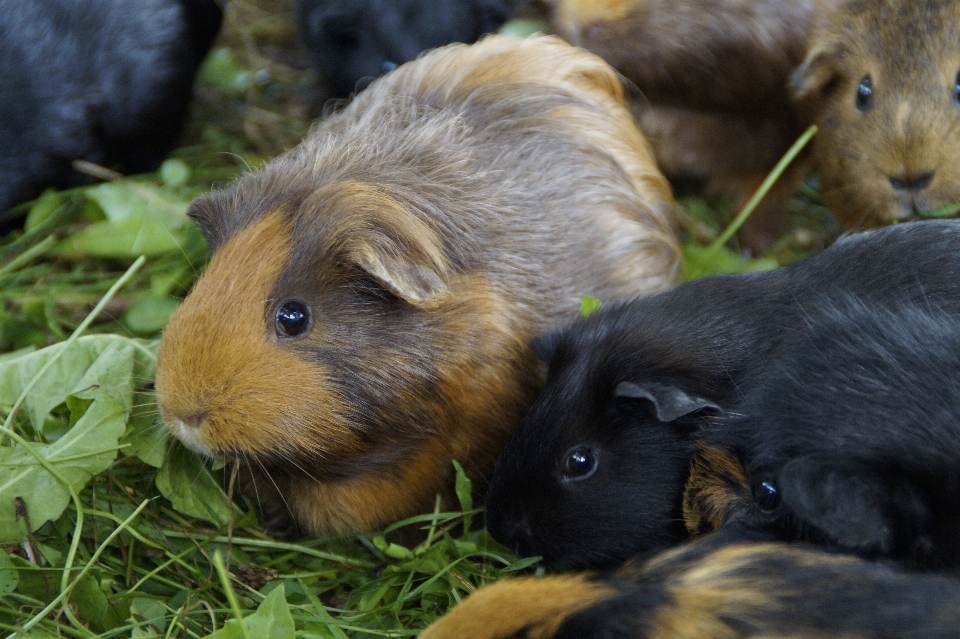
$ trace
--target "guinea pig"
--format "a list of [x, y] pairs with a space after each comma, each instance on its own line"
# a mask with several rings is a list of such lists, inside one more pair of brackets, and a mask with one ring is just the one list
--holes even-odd
[[839, 639], [953, 639], [960, 627], [960, 581], [946, 576], [912, 572], [800, 544], [766, 543], [731, 543], [721, 536], [711, 535], [643, 562], [632, 562], [610, 575], [573, 574], [509, 579], [485, 587], [470, 596], [419, 635], [421, 639], [753, 639], [764, 637]]
[[889, 310], [854, 298], [839, 300], [777, 357], [771, 361], [730, 417], [706, 428], [707, 445], [735, 452], [745, 470], [746, 483], [752, 487], [754, 506], [737, 513], [737, 518], [752, 517], [751, 529], [768, 528], [784, 539], [804, 539], [864, 555], [890, 557], [919, 568], [960, 568], [960, 387], [960, 323], [955, 302], [949, 306], [953, 314], [942, 311], [936, 299]]
[[497, 30], [510, 16], [515, 0], [300, 0], [295, 7], [295, 16], [301, 39], [331, 96], [343, 98], [363, 89], [375, 78], [403, 63], [412, 60], [425, 50], [456, 42], [472, 43], [483, 35]]
[[[642, 128], [653, 144], [659, 165], [670, 179], [705, 179], [708, 189], [731, 194], [737, 207], [745, 203], [807, 125], [809, 117], [796, 110], [788, 87], [790, 74], [804, 59], [808, 39], [826, 20], [841, 0], [551, 0], [551, 28], [568, 40], [601, 56], [638, 87], [644, 99], [637, 113]], [[763, 250], [782, 233], [782, 220], [788, 200], [808, 170], [807, 162], [801, 162], [780, 180], [744, 228], [743, 241], [752, 248]]]
[[547, 383], [497, 463], [487, 498], [486, 524], [493, 537], [525, 556], [541, 555], [546, 565], [560, 567], [618, 563], [640, 552], [661, 548], [688, 537], [681, 505], [701, 427], [736, 406], [770, 360], [839, 297], [852, 294], [880, 307], [916, 302], [960, 313], [960, 222], [949, 220], [899, 225], [845, 237], [821, 253], [771, 272], [721, 276], [688, 282], [670, 291], [605, 308], [534, 344], [548, 365]]
[[814, 114], [819, 130], [814, 146], [814, 158], [818, 168], [824, 200], [845, 228], [868, 228], [913, 218], [959, 203], [960, 195], [960, 3], [940, 0], [851, 0], [842, 5], [826, 26], [814, 35], [806, 58], [793, 77], [796, 96]]
[[482, 487], [499, 453], [543, 382], [543, 367], [528, 343], [533, 336], [578, 316], [583, 294], [609, 300], [662, 290], [676, 284], [680, 262], [670, 190], [625, 105], [618, 76], [599, 58], [551, 37], [520, 39], [494, 35], [475, 44], [441, 47], [377, 80], [341, 111], [328, 118], [297, 147], [227, 188], [196, 199], [190, 209], [212, 248], [211, 264], [167, 325], [159, 349], [156, 388], [160, 412], [176, 437], [204, 454], [249, 462], [254, 491], [277, 531], [331, 534], [370, 529], [432, 507], [437, 492], [452, 498], [452, 458]]
[[0, 81], [0, 217], [13, 205], [37, 196], [46, 186], [67, 187], [83, 183], [86, 177], [72, 169], [72, 160], [81, 159], [129, 173], [154, 171], [174, 145], [186, 117], [195, 73], [218, 31], [222, 12], [215, 0], [0, 0], [0, 58], [5, 62]]

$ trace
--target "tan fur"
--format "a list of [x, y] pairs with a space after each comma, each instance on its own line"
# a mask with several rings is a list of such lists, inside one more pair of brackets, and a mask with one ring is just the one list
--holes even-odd
[[728, 451], [719, 448], [702, 447], [697, 450], [692, 461], [683, 499], [683, 514], [686, 527], [691, 534], [703, 534], [716, 529], [736, 516], [751, 504], [752, 496], [744, 470], [738, 459]]
[[[805, 128], [807, 119], [794, 109], [788, 88], [789, 74], [804, 57], [808, 36], [827, 19], [840, 0], [611, 0], [552, 0], [552, 27], [567, 40], [602, 56], [641, 90], [634, 111], [653, 145], [661, 167], [670, 178], [705, 180], [708, 189], [732, 195], [735, 207], [743, 206], [774, 165]], [[745, 228], [742, 239], [754, 249], [764, 249], [781, 233], [784, 207], [808, 169], [802, 161], [767, 198]]]
[[503, 581], [480, 589], [419, 635], [420, 639], [494, 639], [512, 637], [523, 637], [527, 639], [546, 639], [553, 636], [561, 623], [567, 616], [615, 593], [613, 588], [589, 580], [582, 575], [568, 575], [542, 578], [522, 578]]
[[[862, 229], [908, 219], [920, 213], [960, 201], [960, 106], [953, 100], [960, 64], [960, 3], [946, 0], [857, 0], [847, 2], [811, 43], [810, 52], [795, 77], [796, 95], [815, 116], [820, 130], [814, 145], [824, 198], [844, 229]], [[925, 189], [913, 191], [895, 189], [890, 180], [933, 173], [932, 181]], [[856, 107], [856, 90], [862, 79], [869, 75], [873, 86], [873, 107], [863, 112]]]
[[[494, 36], [472, 46], [456, 45], [436, 50], [375, 82], [294, 149], [225, 190], [197, 199], [191, 209], [215, 251], [209, 268], [172, 319], [161, 346], [157, 391], [164, 418], [177, 435], [206, 454], [239, 458], [246, 462], [245, 490], [255, 495], [278, 527], [294, 523], [309, 533], [339, 533], [370, 529], [429, 508], [439, 491], [453, 507], [451, 458], [461, 462], [481, 489], [496, 457], [542, 383], [542, 367], [527, 343], [532, 337], [576, 316], [583, 294], [611, 300], [664, 289], [676, 283], [679, 264], [672, 196], [628, 110], [617, 75], [601, 59], [548, 37], [519, 40]], [[277, 334], [274, 320], [278, 307], [292, 298], [311, 308], [311, 328], [295, 338]]]

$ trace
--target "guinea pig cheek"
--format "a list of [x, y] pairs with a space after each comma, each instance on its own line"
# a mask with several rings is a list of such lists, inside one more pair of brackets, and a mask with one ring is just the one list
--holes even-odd
[[[210, 455], [250, 454], [259, 457], [284, 458], [302, 451], [308, 441], [311, 454], [323, 454], [330, 447], [351, 449], [354, 438], [347, 427], [325, 418], [342, 415], [340, 399], [332, 392], [324, 371], [271, 341], [264, 311], [273, 285], [288, 262], [291, 238], [289, 228], [278, 213], [267, 215], [229, 239], [212, 258], [209, 267], [167, 325], [159, 350], [156, 389], [161, 415], [173, 434], [192, 449]], [[317, 432], [324, 432], [323, 441], [317, 442]]]

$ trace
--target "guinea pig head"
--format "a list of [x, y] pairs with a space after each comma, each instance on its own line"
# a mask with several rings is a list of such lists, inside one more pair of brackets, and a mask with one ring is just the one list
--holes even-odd
[[815, 151], [824, 198], [844, 228], [873, 227], [916, 217], [949, 214], [960, 199], [960, 4], [935, 0], [858, 0], [844, 4], [825, 28], [813, 37], [808, 55], [793, 77], [795, 95], [819, 125]]
[[450, 477], [450, 458], [493, 461], [496, 450], [534, 391], [530, 379], [522, 379], [525, 346], [509, 335], [511, 320], [498, 314], [499, 299], [482, 277], [463, 271], [461, 255], [424, 216], [416, 215], [418, 202], [385, 186], [344, 180], [269, 204], [270, 196], [248, 197], [261, 178], [254, 174], [229, 191], [199, 198], [190, 209], [209, 239], [214, 252], [209, 267], [168, 324], [159, 352], [156, 385], [161, 415], [174, 434], [188, 446], [207, 455], [243, 459], [272, 478], [299, 475], [305, 480], [277, 490], [300, 527], [310, 532], [343, 532], [371, 527], [429, 504]]
[[641, 363], [642, 357], [624, 355], [625, 349], [596, 333], [570, 331], [535, 342], [535, 348], [549, 363], [547, 384], [497, 462], [487, 499], [487, 527], [494, 537], [524, 556], [541, 555], [546, 565], [561, 567], [610, 565], [644, 551], [662, 547], [686, 537], [682, 515], [683, 491], [693, 453], [695, 424], [702, 413], [720, 410], [716, 404], [690, 393], [668, 379], [652, 379]]

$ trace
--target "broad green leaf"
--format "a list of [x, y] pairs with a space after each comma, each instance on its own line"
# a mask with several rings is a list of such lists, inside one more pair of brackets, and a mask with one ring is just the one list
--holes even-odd
[[87, 574], [79, 580], [70, 593], [69, 600], [81, 617], [90, 624], [90, 627], [99, 632], [103, 631], [103, 624], [109, 604], [108, 599], [99, 586], [99, 579], [92, 574]]
[[296, 637], [294, 623], [287, 604], [283, 584], [270, 591], [270, 593], [254, 613], [244, 618], [242, 622], [235, 619], [227, 621], [224, 628], [206, 637], [205, 639], [243, 639], [244, 635], [240, 626], [241, 622], [246, 628], [247, 634], [251, 639], [292, 639]]
[[[118, 441], [125, 430], [125, 408], [117, 401], [105, 393], [92, 402], [86, 412], [72, 428], [56, 442], [47, 445], [33, 444], [33, 449], [56, 468], [76, 490], [80, 490], [92, 477], [108, 468], [117, 455]], [[0, 543], [19, 543], [27, 534], [24, 521], [15, 521], [15, 499], [20, 496], [26, 504], [32, 525], [36, 530], [47, 522], [60, 516], [70, 500], [68, 489], [36, 460], [34, 456], [20, 447], [0, 446]]]
[[204, 83], [213, 85], [229, 93], [239, 96], [245, 94], [251, 83], [251, 72], [238, 63], [231, 49], [225, 47], [216, 50], [207, 56], [198, 73], [198, 81]]
[[[117, 399], [131, 394], [134, 388], [151, 376], [153, 363], [135, 340], [115, 335], [94, 335], [79, 338], [52, 366], [32, 389], [22, 407], [34, 428], [40, 429], [51, 410], [65, 401], [67, 395], [88, 390], [93, 384], [99, 384], [104, 391]], [[38, 351], [26, 352], [21, 356], [0, 361], [0, 410], [6, 412], [13, 406], [22, 391], [40, 369], [65, 346], [61, 343]], [[115, 367], [133, 365], [126, 377]], [[85, 377], [92, 368], [91, 377]], [[88, 393], [84, 398], [92, 398]]]
[[715, 250], [695, 244], [686, 244], [682, 248], [686, 263], [685, 281], [707, 276], [728, 273], [760, 272], [774, 269], [779, 266], [775, 258], [768, 257], [745, 259], [725, 247], [721, 247]]
[[159, 221], [143, 216], [136, 216], [117, 220], [93, 223], [67, 238], [55, 249], [60, 253], [79, 256], [88, 256], [119, 259], [144, 255], [152, 257], [180, 250], [185, 240], [182, 229], [170, 228]]
[[170, 501], [176, 510], [184, 514], [201, 518], [218, 525], [225, 525], [229, 519], [231, 505], [220, 485], [215, 480], [199, 455], [188, 450], [182, 446], [174, 446], [168, 453], [165, 461], [156, 478], [156, 484], [161, 493]]
[[189, 180], [190, 174], [190, 169], [186, 163], [179, 159], [175, 158], [169, 158], [161, 164], [159, 171], [160, 176], [165, 185], [169, 187], [176, 188], [183, 186]]
[[155, 468], [159, 468], [163, 465], [170, 442], [169, 431], [160, 419], [155, 404], [155, 396], [144, 393], [140, 393], [135, 396], [135, 404], [129, 420], [129, 424], [127, 432], [120, 441], [121, 445], [128, 445], [124, 450], [124, 454], [134, 456]]
[[19, 576], [15, 567], [5, 552], [0, 551], [0, 597], [6, 597], [15, 590], [19, 582]]
[[190, 202], [174, 191], [157, 185], [131, 180], [120, 180], [102, 184], [86, 191], [86, 195], [100, 206], [110, 223], [129, 219], [144, 218], [153, 220], [170, 229], [177, 229], [186, 225], [188, 221], [186, 214]]
[[179, 300], [165, 295], [159, 296], [146, 296], [139, 299], [131, 305], [123, 315], [123, 323], [135, 334], [148, 336], [157, 334], [161, 331], [179, 304]]

